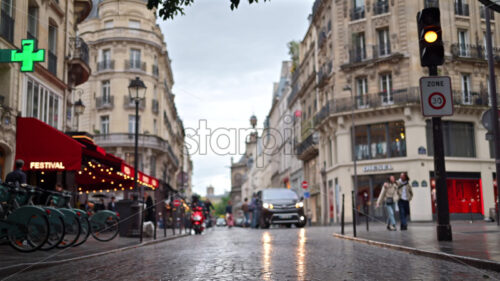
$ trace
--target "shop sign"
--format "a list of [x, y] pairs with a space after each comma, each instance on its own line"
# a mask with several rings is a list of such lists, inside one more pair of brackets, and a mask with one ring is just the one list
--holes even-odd
[[422, 186], [420, 187], [427, 187], [428, 186], [427, 181], [423, 180], [420, 185]]
[[393, 170], [393, 169], [392, 165], [388, 164], [383, 164], [379, 165], [372, 165], [363, 167], [363, 172], [371, 172], [386, 171]]
[[30, 169], [37, 170], [65, 170], [65, 166], [64, 166], [63, 162], [30, 162]]
[[413, 186], [411, 187], [418, 187], [419, 185], [418, 181], [414, 180], [411, 185]]
[[421, 145], [418, 149], [418, 154], [421, 155], [426, 155], [427, 153], [426, 148], [422, 146]]
[[305, 199], [310, 198], [310, 193], [308, 192], [304, 192], [304, 197]]

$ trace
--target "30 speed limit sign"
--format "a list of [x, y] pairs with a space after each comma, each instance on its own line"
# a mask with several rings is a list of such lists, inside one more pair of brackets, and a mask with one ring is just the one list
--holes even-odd
[[445, 116], [453, 115], [453, 103], [451, 87], [451, 81], [450, 77], [438, 76], [433, 77], [423, 77], [420, 79], [421, 101], [422, 112], [424, 116], [428, 117], [432, 117]]

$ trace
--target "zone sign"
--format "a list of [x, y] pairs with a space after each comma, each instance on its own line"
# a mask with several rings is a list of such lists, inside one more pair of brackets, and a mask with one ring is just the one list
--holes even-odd
[[429, 77], [423, 77], [420, 79], [421, 101], [422, 114], [427, 117], [431, 117], [448, 116], [453, 115], [454, 108], [453, 103], [451, 87], [451, 81], [450, 77], [446, 76], [431, 76]]

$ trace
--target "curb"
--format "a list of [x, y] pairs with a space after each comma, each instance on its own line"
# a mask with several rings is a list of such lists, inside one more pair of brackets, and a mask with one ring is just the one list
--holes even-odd
[[451, 254], [440, 252], [436, 252], [425, 250], [415, 248], [401, 245], [393, 244], [360, 238], [334, 233], [333, 236], [337, 238], [349, 240], [358, 242], [370, 245], [379, 247], [392, 249], [416, 255], [449, 261], [457, 263], [462, 265], [464, 264], [475, 267], [481, 269], [489, 270], [497, 272], [500, 272], [500, 263], [493, 261], [469, 257]]
[[0, 268], [0, 276], [2, 276], [0, 280], [4, 280], [4, 278], [9, 278], [9, 275], [15, 274], [21, 270], [27, 271], [59, 265], [70, 262], [78, 261], [110, 254], [121, 252], [137, 248], [160, 243], [184, 237], [190, 236], [190, 234], [181, 234], [172, 237], [168, 237], [161, 239], [149, 241], [144, 242], [140, 244], [132, 245], [110, 250], [87, 255], [77, 257], [54, 261], [35, 263], [25, 263], [8, 266]]

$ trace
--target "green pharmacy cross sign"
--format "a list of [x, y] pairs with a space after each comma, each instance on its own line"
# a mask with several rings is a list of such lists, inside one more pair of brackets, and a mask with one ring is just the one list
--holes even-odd
[[22, 40], [22, 50], [0, 49], [0, 63], [21, 62], [21, 72], [34, 72], [34, 62], [41, 62], [45, 61], [45, 50], [41, 49], [35, 51], [35, 40], [31, 39]]

